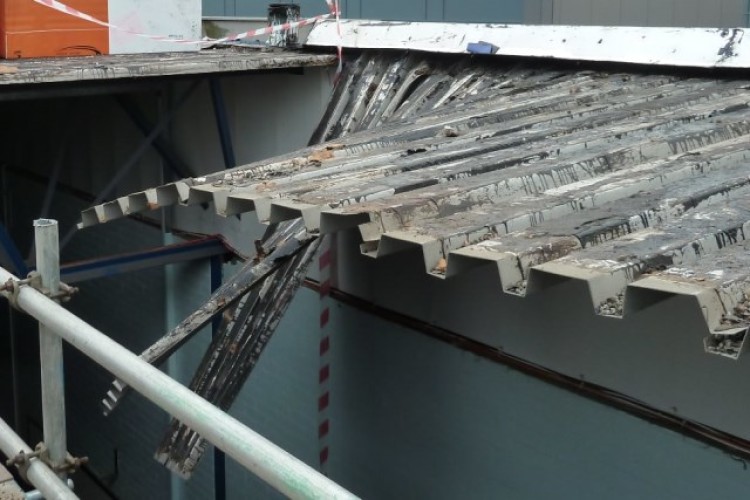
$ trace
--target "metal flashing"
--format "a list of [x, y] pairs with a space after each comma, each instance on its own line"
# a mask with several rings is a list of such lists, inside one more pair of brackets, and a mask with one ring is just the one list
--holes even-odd
[[392, 49], [457, 54], [477, 53], [501, 56], [512, 56], [568, 60], [714, 68], [750, 68], [750, 48], [743, 46], [745, 30], [741, 28], [681, 28], [496, 24], [410, 22], [393, 22], [369, 20], [341, 20], [341, 36], [335, 21], [328, 20], [315, 26], [308, 37], [307, 45], [313, 47], [335, 47], [343, 43], [344, 48], [359, 49]]

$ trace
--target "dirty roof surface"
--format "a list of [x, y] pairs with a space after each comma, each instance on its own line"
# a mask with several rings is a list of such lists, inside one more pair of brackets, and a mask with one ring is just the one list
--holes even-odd
[[295, 51], [225, 48], [204, 50], [197, 52], [92, 56], [4, 60], [0, 60], [0, 93], [5, 86], [22, 85], [38, 85], [48, 83], [104, 81], [109, 80], [136, 79], [171, 76], [242, 72], [329, 65], [335, 63], [335, 57], [330, 55]]
[[588, 282], [594, 312], [610, 316], [629, 315], [672, 294], [690, 295], [702, 309], [710, 332], [704, 345], [709, 353], [738, 358], [750, 320], [750, 244], [745, 237], [750, 234], [750, 81], [729, 77], [714, 78], [666, 73], [594, 70], [470, 59], [450, 59], [422, 54], [365, 53], [343, 75], [313, 142], [335, 137], [337, 141], [201, 178], [188, 179], [121, 198], [83, 212], [82, 227], [166, 205], [213, 202], [218, 213], [225, 216], [254, 211], [263, 222], [302, 217], [309, 229], [330, 232], [358, 226], [364, 253], [375, 258], [417, 246], [423, 251], [425, 272], [443, 280], [483, 265], [497, 273], [505, 293], [527, 295], [566, 278]]

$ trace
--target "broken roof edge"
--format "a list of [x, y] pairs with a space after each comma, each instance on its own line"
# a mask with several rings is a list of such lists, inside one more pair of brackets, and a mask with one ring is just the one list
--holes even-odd
[[336, 61], [335, 55], [297, 50], [244, 48], [232, 47], [188, 52], [129, 54], [40, 58], [0, 60], [0, 91], [5, 92], [12, 87], [91, 82], [117, 81], [128, 82], [159, 78], [188, 77], [199, 75], [221, 75], [240, 74], [296, 68], [333, 66]]
[[[750, 68], [750, 48], [743, 47], [744, 28], [676, 28], [488, 24], [413, 22], [394, 22], [363, 20], [341, 20], [341, 37], [335, 21], [324, 21], [315, 26], [308, 37], [307, 47], [334, 47], [343, 42], [344, 48], [361, 49], [393, 49], [455, 54], [486, 53], [503, 56], [546, 58], [563, 60], [706, 68]], [[469, 44], [477, 44], [470, 51]]]

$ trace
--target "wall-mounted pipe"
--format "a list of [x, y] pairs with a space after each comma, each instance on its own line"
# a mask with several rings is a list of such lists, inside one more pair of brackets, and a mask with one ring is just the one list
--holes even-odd
[[[42, 493], [47, 500], [77, 500], [78, 496], [73, 493], [66, 485], [45, 463], [38, 459], [34, 458], [30, 460], [26, 475], [28, 481]], [[34, 452], [14, 431], [6, 422], [0, 419], [0, 451], [10, 458], [14, 457], [20, 453], [29, 454]]]
[[[98, 363], [128, 385], [197, 432], [277, 490], [291, 498], [300, 499], [354, 499], [356, 496], [264, 438], [143, 360], [35, 289], [28, 286], [20, 286], [15, 297], [18, 307], [48, 327], [73, 346]], [[0, 282], [17, 281], [17, 277], [0, 267]], [[9, 299], [9, 292], [3, 292], [3, 296]]]

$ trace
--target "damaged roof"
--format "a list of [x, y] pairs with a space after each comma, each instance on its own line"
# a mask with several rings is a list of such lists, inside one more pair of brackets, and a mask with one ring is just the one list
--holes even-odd
[[83, 212], [82, 228], [143, 211], [171, 205], [213, 202], [219, 215], [227, 216], [254, 211], [262, 222], [273, 222], [302, 217], [309, 230], [327, 233], [357, 227], [362, 235], [362, 253], [375, 258], [416, 247], [422, 250], [425, 272], [439, 279], [449, 278], [480, 266], [492, 266], [506, 293], [527, 296], [568, 278], [587, 282], [594, 314], [616, 317], [631, 314], [675, 294], [694, 296], [710, 329], [705, 345], [707, 352], [737, 359], [750, 323], [750, 241], [750, 142], [750, 81], [731, 76], [652, 69], [596, 70], [494, 59], [449, 58], [435, 55], [367, 52], [347, 66], [313, 140], [317, 145], [279, 157], [198, 178], [187, 179], [113, 200]]
[[189, 52], [89, 56], [0, 60], [0, 96], [18, 86], [37, 86], [43, 84], [70, 82], [96, 82], [116, 80], [223, 73], [232, 73], [330, 65], [335, 63], [335, 57], [330, 55], [299, 51], [291, 51], [230, 48]]

